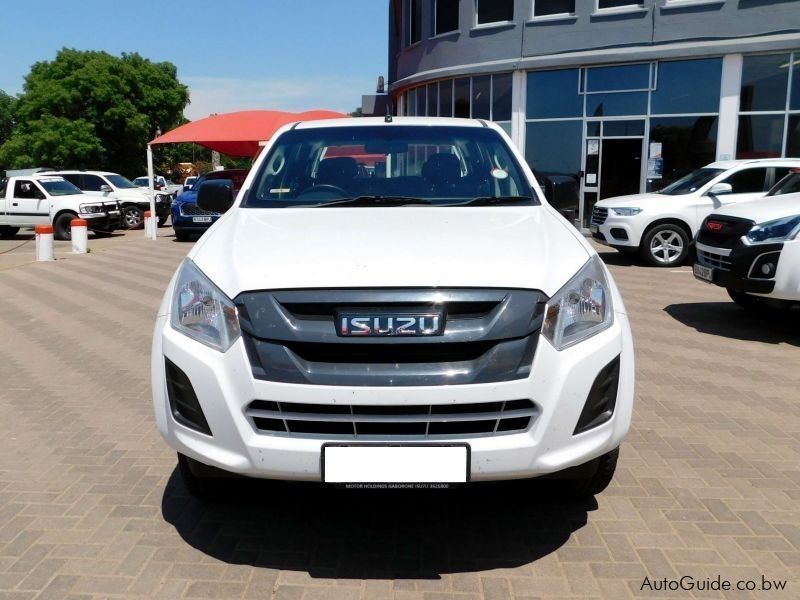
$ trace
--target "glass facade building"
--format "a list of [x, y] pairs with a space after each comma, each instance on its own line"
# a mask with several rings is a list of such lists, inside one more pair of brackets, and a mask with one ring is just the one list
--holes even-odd
[[[732, 0], [667, 0], [598, 2], [462, 0], [453, 2], [394, 0], [391, 13], [394, 25], [420, 13], [422, 39], [416, 44], [391, 44], [390, 89], [399, 115], [454, 116], [498, 121], [519, 147], [536, 175], [574, 183], [570, 202], [561, 201], [558, 208], [577, 225], [587, 228], [592, 206], [598, 199], [659, 189], [691, 171], [716, 160], [800, 156], [800, 1], [746, 8]], [[434, 22], [425, 33], [425, 14], [435, 15]], [[785, 30], [794, 21], [796, 34]]]

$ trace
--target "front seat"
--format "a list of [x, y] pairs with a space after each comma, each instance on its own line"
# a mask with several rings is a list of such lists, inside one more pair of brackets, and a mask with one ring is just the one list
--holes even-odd
[[457, 156], [451, 153], [436, 153], [429, 157], [422, 167], [421, 175], [424, 181], [432, 190], [434, 194], [450, 193], [454, 192], [457, 186], [461, 181], [461, 164]]
[[351, 184], [358, 174], [358, 165], [355, 159], [351, 157], [335, 157], [326, 159], [320, 162], [315, 182], [316, 185], [331, 185], [346, 189]]

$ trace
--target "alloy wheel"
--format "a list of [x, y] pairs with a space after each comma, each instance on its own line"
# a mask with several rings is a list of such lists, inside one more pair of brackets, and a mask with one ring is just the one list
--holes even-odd
[[657, 262], [664, 264], [672, 263], [683, 253], [684, 245], [682, 238], [675, 230], [663, 230], [655, 234], [650, 243], [650, 253]]

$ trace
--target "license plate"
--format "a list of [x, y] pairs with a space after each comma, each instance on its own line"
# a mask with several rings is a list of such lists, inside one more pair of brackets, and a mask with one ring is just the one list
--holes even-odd
[[599, 227], [596, 225], [590, 225], [590, 233], [599, 233]]
[[322, 448], [322, 456], [321, 465], [323, 482], [338, 484], [447, 484], [464, 483], [469, 480], [469, 447], [465, 444], [439, 445], [375, 445], [365, 444], [355, 445], [325, 444]]
[[693, 266], [693, 273], [696, 278], [709, 282], [713, 282], [714, 269], [695, 263]]
[[196, 216], [191, 219], [195, 223], [211, 223], [213, 219], [209, 216]]

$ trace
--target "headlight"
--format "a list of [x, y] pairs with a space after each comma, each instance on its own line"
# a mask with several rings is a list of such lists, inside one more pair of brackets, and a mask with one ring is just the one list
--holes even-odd
[[91, 214], [100, 213], [104, 211], [103, 205], [88, 205], [84, 204], [79, 206], [79, 212], [86, 214]]
[[240, 330], [236, 306], [197, 268], [191, 260], [187, 259], [182, 264], [173, 294], [171, 321], [172, 327], [195, 340], [223, 352], [227, 351], [240, 336]]
[[621, 207], [619, 208], [611, 208], [610, 210], [615, 214], [621, 216], [634, 216], [642, 212], [642, 209], [637, 207]]
[[559, 351], [578, 343], [610, 327], [613, 322], [613, 311], [610, 288], [599, 256], [593, 256], [562, 289], [553, 296], [547, 304], [545, 317], [541, 333]]
[[800, 215], [795, 215], [763, 223], [753, 226], [745, 236], [747, 242], [753, 244], [789, 241], [795, 239], [800, 231]]

